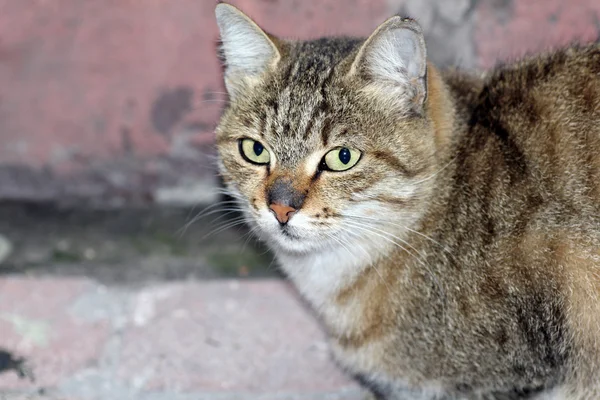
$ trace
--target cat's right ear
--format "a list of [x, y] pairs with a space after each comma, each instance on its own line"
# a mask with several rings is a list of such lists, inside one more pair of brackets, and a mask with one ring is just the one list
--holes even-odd
[[273, 68], [281, 57], [280, 52], [273, 40], [253, 21], [238, 9], [226, 3], [221, 3], [216, 6], [215, 14], [221, 37], [221, 49], [225, 67], [225, 86], [231, 98], [235, 98], [240, 92], [252, 86], [269, 68]]

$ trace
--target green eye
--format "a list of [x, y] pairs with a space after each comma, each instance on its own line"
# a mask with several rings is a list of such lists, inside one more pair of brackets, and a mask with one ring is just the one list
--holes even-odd
[[239, 143], [240, 152], [246, 161], [256, 164], [268, 164], [270, 161], [270, 153], [264, 147], [260, 142], [250, 139], [242, 139]]
[[361, 153], [360, 151], [343, 147], [344, 148], [337, 148], [333, 150], [326, 154], [321, 164], [321, 169], [329, 170], [334, 171], [343, 171], [347, 170], [351, 168], [357, 164], [361, 157]]

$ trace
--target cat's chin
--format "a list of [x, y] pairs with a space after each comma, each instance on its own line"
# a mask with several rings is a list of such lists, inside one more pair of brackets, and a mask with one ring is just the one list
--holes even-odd
[[296, 220], [293, 224], [282, 228], [276, 221], [272, 214], [262, 209], [256, 216], [248, 211], [247, 220], [251, 226], [258, 228], [256, 232], [261, 241], [268, 245], [274, 252], [292, 255], [299, 255], [313, 253], [321, 251], [326, 244], [326, 240], [320, 239], [314, 233], [302, 226], [301, 215], [295, 216]]
[[319, 250], [322, 245], [319, 245], [319, 243], [309, 240], [290, 237], [282, 233], [280, 234], [274, 235], [273, 240], [271, 240], [269, 244], [273, 250], [279, 253], [287, 253], [296, 255], [300, 255], [312, 253]]
[[294, 256], [313, 255], [322, 251], [330, 247], [331, 245], [327, 239], [319, 238], [307, 237], [307, 235], [290, 235], [279, 230], [266, 232], [265, 242], [275, 253], [282, 254], [286, 254], [290, 256]]

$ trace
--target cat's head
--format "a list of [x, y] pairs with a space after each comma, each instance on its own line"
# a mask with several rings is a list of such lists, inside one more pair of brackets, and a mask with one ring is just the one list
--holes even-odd
[[226, 86], [231, 101], [216, 131], [221, 173], [228, 188], [241, 202], [248, 220], [277, 251], [307, 253], [334, 246], [351, 246], [355, 243], [394, 241], [420, 219], [431, 196], [433, 179], [429, 179], [440, 166], [436, 154], [439, 144], [431, 103], [425, 44], [421, 29], [415, 21], [395, 16], [383, 23], [368, 39], [328, 38], [311, 41], [290, 41], [277, 38], [263, 31], [248, 17], [232, 6], [220, 3], [215, 11], [221, 34]]

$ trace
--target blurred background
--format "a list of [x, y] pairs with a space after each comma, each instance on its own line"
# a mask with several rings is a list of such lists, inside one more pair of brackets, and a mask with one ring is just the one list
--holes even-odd
[[[293, 290], [281, 280], [268, 251], [254, 240], [225, 205], [221, 206], [215, 169], [214, 128], [226, 100], [219, 64], [215, 55], [218, 35], [213, 15], [215, 0], [0, 0], [0, 399], [354, 399], [362, 395], [330, 362], [322, 333]], [[425, 29], [430, 59], [438, 65], [480, 70], [524, 54], [565, 44], [595, 40], [600, 32], [600, 0], [231, 0], [272, 34], [296, 38], [313, 38], [327, 34], [368, 35], [384, 18], [397, 13], [417, 18]]]

